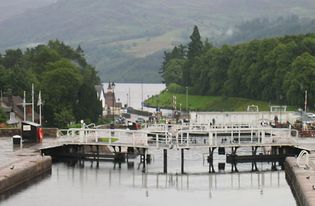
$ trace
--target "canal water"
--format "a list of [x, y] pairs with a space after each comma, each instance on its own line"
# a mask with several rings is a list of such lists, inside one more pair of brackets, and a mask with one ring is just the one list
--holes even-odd
[[[154, 95], [158, 94], [163, 90], [166, 88], [165, 84], [151, 84], [145, 83], [141, 84], [137, 83], [115, 83], [115, 87], [114, 90], [117, 101], [121, 102], [123, 106], [124, 105], [126, 104], [136, 109], [141, 109], [142, 105], [142, 101], [143, 101]], [[103, 85], [105, 90], [106, 91], [107, 91], [108, 83], [104, 83]], [[149, 108], [144, 108], [147, 109]]]
[[[278, 166], [276, 171], [271, 171], [271, 164], [265, 163], [257, 163], [258, 171], [251, 173], [251, 164], [238, 164], [238, 172], [231, 172], [231, 167], [228, 163], [223, 169], [218, 170], [218, 163], [225, 163], [225, 156], [215, 153], [214, 160], [216, 173], [209, 174], [206, 158], [207, 149], [201, 150], [185, 150], [185, 174], [180, 174], [180, 150], [173, 149], [168, 151], [168, 174], [162, 174], [163, 168], [162, 150], [150, 150], [152, 162], [146, 166], [146, 173], [143, 173], [139, 158], [131, 160], [127, 163], [117, 164], [110, 162], [100, 162], [99, 166], [94, 162], [90, 161], [78, 162], [61, 162], [53, 164], [52, 172], [29, 186], [18, 191], [0, 201], [0, 205], [13, 206], [52, 206], [56, 205], [61, 206], [73, 205], [78, 206], [95, 205], [127, 205], [134, 206], [157, 205], [173, 205], [177, 204], [182, 206], [201, 205], [225, 205], [242, 206], [247, 205], [276, 206], [280, 205], [293, 206], [296, 202], [286, 181], [284, 172]], [[240, 149], [239, 154], [249, 152]]]
[[[239, 206], [249, 205], [262, 206], [277, 206], [281, 205], [294, 206], [296, 202], [286, 181], [284, 172], [279, 166], [276, 171], [271, 171], [271, 164], [265, 163], [257, 163], [258, 171], [251, 172], [252, 164], [241, 164], [237, 165], [239, 172], [231, 172], [231, 165], [225, 163], [225, 155], [218, 155], [217, 149], [214, 154], [214, 164], [216, 173], [208, 174], [207, 150], [185, 150], [185, 174], [180, 174], [181, 169], [180, 160], [180, 150], [173, 149], [168, 151], [168, 175], [162, 174], [163, 168], [162, 150], [152, 150], [148, 152], [152, 155], [152, 163], [146, 166], [146, 173], [143, 173], [139, 157], [127, 163], [117, 164], [110, 162], [100, 162], [98, 167], [95, 162], [88, 161], [82, 162], [64, 162], [54, 163], [51, 172], [28, 186], [20, 189], [9, 196], [0, 198], [0, 205], [9, 206], [67, 206], [71, 205], [78, 206], [118, 205], [125, 206], [159, 206], [176, 205], [181, 206], [204, 205], [216, 205]], [[129, 101], [131, 106], [141, 109], [141, 101], [148, 96], [156, 94], [165, 87], [165, 85], [145, 84], [116, 84], [115, 93], [123, 104]], [[0, 138], [0, 158], [2, 167], [10, 159], [10, 155], [14, 149], [10, 138]], [[251, 152], [240, 148], [238, 154]], [[130, 101], [126, 98], [130, 87]], [[141, 91], [143, 86], [143, 96]], [[219, 162], [221, 166], [219, 171]]]

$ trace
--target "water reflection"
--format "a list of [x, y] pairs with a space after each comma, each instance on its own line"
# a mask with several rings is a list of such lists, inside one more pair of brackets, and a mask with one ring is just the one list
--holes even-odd
[[[106, 199], [106, 205], [115, 205], [119, 203], [121, 205], [166, 205], [181, 204], [181, 206], [196, 204], [198, 199], [198, 205], [208, 204], [221, 205], [227, 205], [231, 204], [236, 205], [296, 205], [295, 201], [285, 180], [283, 171], [246, 172], [234, 173], [209, 173], [180, 174], [176, 173], [166, 174], [155, 172], [144, 173], [136, 167], [127, 169], [127, 164], [122, 164], [120, 169], [112, 163], [108, 162], [101, 162], [97, 168], [95, 164], [92, 165], [88, 162], [75, 164], [71, 163], [58, 163], [54, 164], [51, 176], [20, 192], [13, 197], [2, 201], [3, 205], [56, 205], [60, 206], [65, 205], [74, 205], [78, 206], [89, 205], [104, 205], [104, 199]], [[34, 198], [36, 195], [36, 204], [34, 204]]]
[[[242, 190], [257, 189], [261, 190], [265, 188], [274, 188], [287, 187], [287, 184], [284, 179], [284, 171], [270, 172], [246, 173], [215, 174], [165, 174], [147, 173], [137, 174], [135, 170], [130, 173], [131, 179], [122, 179], [121, 172], [117, 172], [113, 170], [109, 170], [107, 179], [110, 187], [114, 181], [116, 185], [129, 185], [135, 188], [147, 188], [166, 189], [187, 190], [193, 189], [194, 191], [199, 190]], [[207, 179], [209, 181], [204, 181]]]

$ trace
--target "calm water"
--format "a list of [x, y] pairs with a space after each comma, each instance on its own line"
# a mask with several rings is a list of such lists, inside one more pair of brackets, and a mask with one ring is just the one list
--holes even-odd
[[[126, 163], [122, 164], [119, 170], [119, 165], [109, 162], [101, 162], [97, 169], [95, 162], [85, 161], [83, 165], [71, 165], [68, 163], [57, 163], [53, 165], [52, 173], [40, 181], [19, 192], [0, 203], [0, 205], [16, 206], [55, 205], [63, 206], [70, 205], [82, 206], [91, 205], [128, 205], [132, 206], [151, 205], [170, 205], [179, 204], [182, 206], [190, 206], [195, 204], [202, 205], [226, 205], [241, 206], [248, 205], [275, 206], [282, 205], [291, 206], [296, 205], [295, 201], [288, 185], [285, 179], [283, 171], [270, 171], [271, 165], [258, 163], [258, 167], [261, 172], [249, 172], [251, 167], [249, 164], [239, 165], [240, 173], [230, 173], [230, 165], [226, 165], [225, 171], [221, 171], [214, 174], [207, 174], [208, 166], [203, 160], [203, 154], [206, 150], [201, 152], [193, 150], [185, 151], [185, 171], [190, 174], [179, 175], [180, 167], [180, 151], [174, 150], [170, 150], [168, 154], [168, 168], [170, 175], [159, 174], [162, 170], [162, 151], [158, 150], [154, 150], [150, 152], [153, 156], [153, 162], [147, 168], [147, 174], [141, 173], [142, 167], [138, 165], [139, 159], [133, 160], [134, 164], [134, 168], [128, 169]], [[220, 162], [224, 162], [224, 156], [220, 156], [216, 154], [214, 157], [216, 163]]]
[[[165, 84], [153, 84], [123, 83], [115, 83], [115, 88], [114, 90], [117, 100], [120, 99], [119, 100], [123, 105], [127, 104], [136, 109], [141, 109], [141, 101], [147, 99], [153, 95], [159, 94], [160, 92], [161, 91], [165, 89]], [[105, 91], [107, 90], [108, 84], [109, 83], [104, 83]]]
[[[266, 163], [258, 163], [259, 172], [250, 172], [251, 164], [238, 165], [239, 173], [231, 173], [231, 165], [225, 165], [225, 170], [218, 171], [218, 163], [225, 163], [225, 156], [214, 154], [216, 174], [208, 174], [208, 165], [205, 160], [208, 150], [193, 150], [185, 151], [185, 170], [188, 174], [180, 175], [180, 151], [175, 149], [168, 152], [168, 175], [160, 174], [163, 170], [162, 155], [162, 150], [152, 150], [152, 164], [148, 165], [146, 174], [142, 174], [142, 167], [139, 163], [139, 158], [134, 160], [134, 168], [128, 169], [126, 164], [116, 165], [110, 162], [101, 162], [98, 168], [95, 163], [87, 161], [83, 165], [63, 163], [54, 163], [51, 174], [10, 196], [4, 200], [0, 201], [0, 205], [11, 206], [63, 206], [73, 205], [77, 206], [98, 205], [144, 206], [153, 205], [162, 206], [171, 205], [189, 206], [196, 205], [213, 205], [242, 206], [247, 205], [276, 206], [280, 205], [293, 206], [297, 204], [285, 179], [284, 171], [271, 171], [271, 165]], [[140, 84], [117, 84], [115, 90], [117, 97], [124, 104], [130, 101], [130, 105], [136, 108], [141, 108], [142, 93]], [[0, 160], [2, 165], [9, 160], [9, 157], [13, 150], [11, 139], [0, 138]], [[143, 99], [158, 93], [166, 87], [162, 84], [143, 84]], [[251, 152], [240, 149], [238, 154]], [[128, 100], [129, 92], [130, 87], [130, 100]]]

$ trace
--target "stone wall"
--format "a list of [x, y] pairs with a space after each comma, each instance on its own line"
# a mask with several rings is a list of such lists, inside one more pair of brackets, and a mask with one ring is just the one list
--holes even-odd
[[[0, 131], [0, 137], [11, 137], [15, 135], [21, 135], [21, 129], [19, 128], [1, 128]], [[58, 132], [58, 128], [44, 128], [44, 138], [47, 137], [57, 137]]]
[[15, 135], [21, 135], [21, 129], [19, 128], [1, 128], [0, 131], [0, 137], [11, 137]]

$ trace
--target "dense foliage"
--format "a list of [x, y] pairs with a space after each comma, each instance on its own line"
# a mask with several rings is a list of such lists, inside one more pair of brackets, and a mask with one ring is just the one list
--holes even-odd
[[233, 28], [229, 28], [226, 32], [222, 37], [218, 36], [214, 40], [216, 39], [227, 44], [233, 44], [247, 41], [255, 39], [260, 39], [267, 38], [284, 35], [294, 35], [311, 33], [315, 32], [315, 19], [307, 18], [301, 18], [295, 15], [284, 17], [279, 17], [274, 19], [272, 18], [257, 18], [250, 20], [248, 20], [242, 23], [237, 25]]
[[0, 88], [4, 93], [23, 96], [23, 91], [27, 91], [29, 97], [31, 91], [31, 84], [34, 83], [37, 95], [39, 90], [41, 90], [44, 103], [43, 112], [46, 125], [62, 127], [73, 121], [77, 121], [83, 119], [89, 122], [96, 121], [101, 113], [101, 107], [100, 103], [97, 99], [96, 92], [93, 86], [100, 83], [99, 79], [94, 68], [85, 61], [84, 54], [80, 47], [75, 50], [61, 42], [57, 40], [55, 41], [49, 41], [47, 45], [39, 45], [34, 48], [27, 49], [23, 53], [20, 49], [8, 50], [2, 55], [0, 55]]
[[[191, 94], [241, 97], [280, 103], [303, 107], [304, 101], [304, 91], [307, 90], [309, 102], [315, 102], [315, 34], [310, 34], [294, 36], [287, 36], [261, 40], [254, 40], [250, 42], [233, 46], [225, 45], [219, 48], [213, 46], [206, 42], [202, 44], [201, 52], [193, 57], [189, 55], [193, 50], [191, 45], [201, 45], [195, 30], [191, 37], [191, 41], [188, 46], [180, 45], [169, 52], [165, 52], [164, 61], [162, 65], [161, 72], [166, 84], [176, 83], [183, 87], [189, 87]], [[313, 108], [315, 105], [308, 105]], [[190, 74], [185, 76], [186, 73]]]
[[6, 117], [5, 114], [1, 108], [0, 109], [0, 123], [4, 123], [6, 121]]

